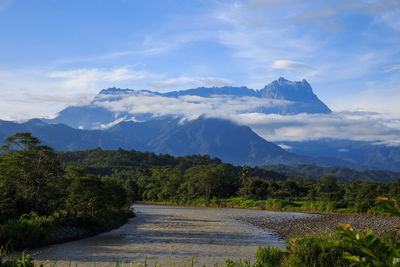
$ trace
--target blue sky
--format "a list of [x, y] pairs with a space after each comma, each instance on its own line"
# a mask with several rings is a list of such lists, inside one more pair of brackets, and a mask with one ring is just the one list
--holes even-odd
[[166, 91], [204, 86], [245, 85], [251, 88], [258, 89], [281, 76], [291, 80], [307, 79], [318, 96], [335, 111], [376, 111], [389, 118], [400, 118], [400, 4], [399, 0], [332, 1], [266, 0], [230, 1], [185, 1], [75, 0], [0, 0], [0, 114], [0, 119], [23, 119], [54, 114], [67, 105], [86, 103], [103, 88], [112, 87]]

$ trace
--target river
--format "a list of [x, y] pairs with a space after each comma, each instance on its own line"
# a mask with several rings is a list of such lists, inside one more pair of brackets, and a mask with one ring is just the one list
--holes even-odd
[[260, 246], [275, 246], [282, 247], [284, 243], [281, 237], [272, 230], [258, 228], [237, 219], [246, 216], [267, 216], [282, 223], [295, 218], [313, 216], [308, 214], [285, 212], [270, 212], [258, 210], [182, 207], [147, 205], [134, 205], [137, 217], [130, 219], [128, 223], [118, 229], [92, 237], [62, 244], [53, 245], [28, 252], [34, 257], [36, 262], [43, 263], [47, 266], [73, 266], [115, 266], [117, 261], [130, 264], [125, 266], [141, 266], [146, 262], [150, 266], [154, 266], [156, 262], [160, 263], [164, 266], [170, 266], [170, 257], [172, 253], [175, 266], [191, 266], [192, 259], [196, 261], [196, 266], [211, 266], [215, 263], [224, 263], [229, 255], [231, 260], [254, 258], [254, 251]]

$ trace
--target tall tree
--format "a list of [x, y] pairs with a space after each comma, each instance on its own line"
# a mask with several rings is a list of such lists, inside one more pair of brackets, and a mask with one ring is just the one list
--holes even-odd
[[41, 145], [39, 140], [28, 133], [18, 133], [5, 139], [6, 144], [1, 147], [1, 156], [0, 167], [2, 184], [6, 183], [14, 186], [16, 194], [15, 197], [23, 202], [20, 213], [34, 211], [38, 214], [44, 214], [48, 212], [46, 208], [50, 199], [43, 197], [46, 196], [52, 198], [48, 191], [48, 186], [51, 181], [61, 177], [62, 171], [62, 165], [56, 153], [50, 147]]

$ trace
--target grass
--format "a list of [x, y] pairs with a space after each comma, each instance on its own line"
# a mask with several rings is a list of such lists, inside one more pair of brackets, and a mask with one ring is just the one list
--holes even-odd
[[232, 197], [234, 198], [220, 199], [212, 199], [208, 201], [204, 199], [196, 199], [189, 201], [182, 202], [180, 201], [164, 201], [160, 202], [154, 201], [141, 201], [137, 203], [165, 205], [193, 206], [200, 207], [236, 208], [275, 211], [305, 212], [335, 213], [359, 214], [354, 208], [339, 208], [336, 202], [301, 200], [279, 199], [257, 200], [246, 197]]

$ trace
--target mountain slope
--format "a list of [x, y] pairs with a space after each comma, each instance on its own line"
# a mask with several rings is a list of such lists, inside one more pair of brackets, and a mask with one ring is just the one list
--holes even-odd
[[344, 160], [352, 163], [355, 165], [362, 165], [377, 169], [400, 170], [400, 146], [389, 146], [382, 144], [375, 144], [370, 142], [332, 139], [320, 139], [318, 140], [296, 142], [290, 142], [286, 141], [282, 143], [290, 147], [290, 151], [296, 153], [313, 157], [330, 157]]
[[208, 154], [213, 157], [217, 157], [226, 162], [241, 165], [247, 164], [252, 165], [285, 163], [283, 164], [316, 163], [322, 163], [318, 160], [301, 156], [285, 151], [278, 146], [263, 139], [256, 134], [248, 126], [241, 126], [227, 120], [206, 118], [202, 117], [196, 120], [182, 122], [178, 119], [169, 118], [138, 123], [134, 122], [122, 122], [105, 131], [93, 130], [78, 130], [62, 124], [49, 124], [37, 119], [20, 124], [11, 122], [0, 121], [1, 130], [0, 135], [1, 140], [17, 132], [24, 132], [29, 131], [45, 144], [50, 146], [57, 150], [69, 151], [74, 150], [81, 150], [99, 147], [106, 149], [133, 149], [141, 151], [149, 151], [159, 153], [167, 153], [176, 156], [195, 154]]
[[[305, 158], [288, 152], [276, 145], [266, 141], [253, 132], [248, 126], [240, 126], [230, 121], [226, 120], [211, 118], [199, 118], [199, 119], [182, 123], [177, 119], [169, 119], [153, 121], [141, 123], [129, 122], [125, 122], [110, 128], [107, 131], [119, 136], [124, 137], [126, 142], [140, 144], [146, 144], [148, 150], [158, 153], [168, 153], [175, 156], [181, 156], [191, 154], [209, 154], [213, 157], [217, 157], [226, 162], [237, 164], [257, 165], [266, 162], [284, 162], [288, 164], [294, 164], [300, 162], [312, 162], [312, 159]], [[147, 149], [143, 145], [142, 150]]]
[[104, 149], [116, 149], [121, 145], [120, 138], [110, 133], [97, 130], [86, 131], [72, 128], [63, 124], [48, 124], [38, 119], [34, 119], [21, 124], [13, 122], [3, 121], [0, 120], [0, 145], [5, 138], [14, 134], [17, 132], [31, 132], [33, 136], [37, 137], [44, 144], [50, 146], [56, 150], [62, 150], [66, 151], [77, 150], [82, 150], [92, 148], [101, 147]]

